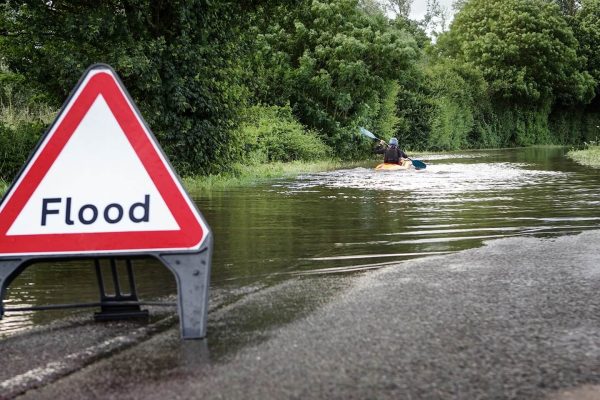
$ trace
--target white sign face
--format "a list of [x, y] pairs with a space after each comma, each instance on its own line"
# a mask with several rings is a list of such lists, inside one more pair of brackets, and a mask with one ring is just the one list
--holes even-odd
[[7, 233], [9, 235], [24, 235], [58, 233], [106, 232], [119, 232], [153, 230], [179, 230], [178, 225], [107, 105], [103, 97], [99, 95], [93, 104]]
[[185, 191], [112, 70], [106, 67], [91, 68], [51, 128], [41, 141], [37, 150], [0, 205], [0, 254], [32, 254], [86, 252], [124, 252], [173, 249], [182, 250], [198, 249], [208, 232], [208, 228]]

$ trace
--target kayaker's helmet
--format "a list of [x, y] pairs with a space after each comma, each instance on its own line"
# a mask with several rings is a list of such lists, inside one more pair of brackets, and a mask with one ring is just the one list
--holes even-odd
[[396, 138], [391, 138], [389, 142], [389, 145], [398, 146], [398, 139]]

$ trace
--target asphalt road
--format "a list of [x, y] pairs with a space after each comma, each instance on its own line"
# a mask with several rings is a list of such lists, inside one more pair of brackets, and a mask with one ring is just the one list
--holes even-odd
[[[430, 257], [360, 274], [301, 277], [279, 284], [222, 297], [218, 292], [211, 296], [207, 341], [180, 341], [175, 318], [163, 315], [147, 326], [103, 325], [99, 332], [88, 322], [74, 323], [74, 331], [60, 342], [65, 326], [14, 337], [0, 342], [0, 357], [5, 368], [0, 373], [0, 396], [34, 399], [398, 399], [599, 399], [600, 391], [600, 231], [589, 231], [578, 235], [549, 238], [519, 237], [488, 242], [484, 247], [444, 256]], [[93, 355], [93, 348], [121, 336], [121, 342], [130, 336], [134, 332], [139, 336], [112, 349], [107, 345]], [[49, 368], [72, 365], [71, 354], [83, 354], [74, 368], [48, 374]], [[96, 340], [77, 338], [76, 330], [92, 330], [100, 337]], [[54, 351], [53, 343], [62, 343], [62, 351]], [[50, 354], [36, 360], [35, 354]], [[87, 360], [85, 350], [92, 349]]]

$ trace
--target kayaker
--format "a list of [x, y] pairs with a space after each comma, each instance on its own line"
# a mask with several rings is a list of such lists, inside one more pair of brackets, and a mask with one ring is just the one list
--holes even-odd
[[390, 139], [389, 144], [387, 144], [381, 139], [378, 145], [375, 149], [375, 153], [380, 154], [384, 154], [384, 163], [402, 164], [403, 159], [409, 159], [408, 155], [401, 150], [398, 145], [398, 139], [394, 137]]

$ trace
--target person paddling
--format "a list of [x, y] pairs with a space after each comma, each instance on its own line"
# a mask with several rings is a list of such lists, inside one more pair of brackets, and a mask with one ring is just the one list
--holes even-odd
[[398, 138], [391, 138], [388, 145], [382, 140], [380, 140], [378, 146], [374, 149], [375, 153], [380, 154], [384, 154], [384, 163], [398, 164], [402, 164], [404, 159], [409, 159], [408, 155], [401, 150], [398, 145]]

